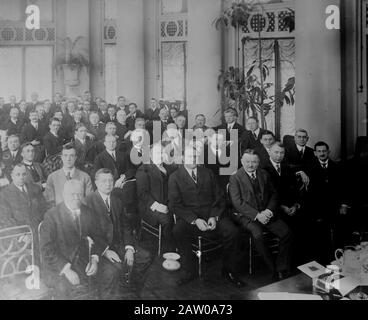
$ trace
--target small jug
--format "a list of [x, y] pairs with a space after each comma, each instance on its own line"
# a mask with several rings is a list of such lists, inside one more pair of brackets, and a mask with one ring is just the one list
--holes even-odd
[[353, 246], [348, 246], [343, 249], [337, 249], [335, 252], [335, 257], [338, 263], [341, 267], [345, 275], [350, 275], [355, 277], [360, 276], [361, 268], [361, 263], [360, 256], [361, 250], [360, 250]]

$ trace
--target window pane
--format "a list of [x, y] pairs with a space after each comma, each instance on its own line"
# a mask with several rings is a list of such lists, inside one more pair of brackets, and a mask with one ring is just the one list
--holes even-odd
[[163, 78], [163, 98], [170, 100], [178, 100], [185, 101], [185, 42], [170, 42], [168, 43], [162, 43], [162, 56]]
[[26, 48], [25, 53], [26, 87], [26, 98], [29, 102], [32, 91], [33, 92], [38, 92], [40, 100], [52, 99], [52, 95], [53, 75], [52, 71], [53, 49], [51, 46], [31, 46]]
[[4, 98], [7, 103], [10, 95], [15, 95], [18, 101], [22, 98], [22, 47], [0, 47], [0, 96]]

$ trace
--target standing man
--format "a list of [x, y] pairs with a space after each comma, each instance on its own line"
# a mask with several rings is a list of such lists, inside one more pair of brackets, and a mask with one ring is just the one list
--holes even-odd
[[206, 125], [206, 119], [204, 115], [202, 114], [197, 114], [195, 118], [195, 125], [193, 126], [193, 130], [197, 130], [198, 129], [202, 131], [203, 132], [204, 132], [209, 128]]
[[251, 132], [249, 132], [250, 142], [250, 146], [254, 149], [261, 146], [261, 142], [262, 134], [267, 130], [260, 128], [259, 123], [259, 119], [255, 117], [249, 117], [246, 122], [247, 129]]
[[46, 156], [54, 155], [60, 152], [62, 148], [64, 141], [63, 137], [59, 134], [60, 129], [61, 125], [61, 121], [60, 120], [56, 118], [52, 118], [50, 121], [49, 126], [49, 131], [43, 138], [43, 142], [45, 149]]
[[[107, 169], [99, 169], [95, 175], [95, 182], [97, 190], [86, 197], [86, 203], [90, 210], [92, 216], [98, 227], [98, 233], [101, 238], [103, 244], [104, 250], [101, 255], [101, 261], [104, 261], [115, 269], [120, 276], [127, 272], [132, 271], [132, 281], [136, 288], [136, 293], [139, 295], [144, 285], [147, 270], [152, 263], [152, 259], [149, 252], [141, 248], [136, 247], [134, 243], [134, 239], [131, 226], [127, 221], [124, 209], [125, 205], [118, 193], [114, 193], [114, 179], [111, 171]], [[111, 283], [101, 284], [105, 286], [111, 285]]]
[[169, 210], [176, 214], [177, 222], [173, 230], [174, 237], [178, 246], [182, 259], [183, 276], [178, 283], [180, 285], [188, 283], [196, 278], [196, 264], [195, 257], [192, 252], [192, 241], [199, 236], [215, 239], [220, 238], [223, 242], [224, 247], [223, 254], [223, 264], [222, 275], [237, 287], [241, 287], [245, 285], [237, 276], [235, 270], [236, 264], [237, 250], [238, 230], [229, 218], [223, 216], [225, 211], [225, 198], [218, 185], [213, 173], [204, 167], [196, 165], [198, 158], [193, 149], [188, 148], [185, 153], [184, 165], [181, 165], [169, 178]]
[[274, 135], [271, 131], [265, 130], [261, 135], [260, 140], [260, 144], [255, 148], [255, 152], [258, 156], [260, 161], [260, 167], [263, 168], [269, 161], [271, 148], [276, 141], [276, 139]]
[[81, 182], [83, 187], [83, 195], [85, 196], [92, 192], [93, 192], [92, 183], [90, 177], [84, 172], [76, 168], [75, 169], [76, 155], [76, 150], [73, 144], [68, 144], [63, 147], [61, 158], [63, 166], [62, 168], [54, 172], [49, 175], [46, 184], [45, 197], [49, 204], [53, 206], [60, 204], [63, 200], [62, 195], [65, 182], [69, 180], [77, 180]]
[[[277, 211], [279, 203], [277, 193], [269, 176], [266, 172], [259, 168], [259, 156], [252, 150], [246, 150], [242, 158], [242, 163], [243, 167], [234, 175], [230, 177], [229, 191], [231, 200], [237, 213], [236, 217], [243, 229], [251, 234], [258, 252], [263, 258], [266, 264], [272, 273], [274, 280], [279, 280], [287, 277], [290, 271], [290, 250], [292, 242], [292, 236], [289, 228], [282, 220], [277, 217]], [[267, 245], [263, 233], [265, 229], [275, 235], [279, 238], [279, 253], [277, 257], [276, 263], [274, 263], [272, 255]]]
[[144, 119], [144, 115], [138, 108], [137, 104], [133, 103], [132, 103], [128, 105], [129, 114], [128, 112], [127, 117], [126, 123], [129, 130], [133, 131], [135, 127], [135, 123], [136, 119], [140, 118]]

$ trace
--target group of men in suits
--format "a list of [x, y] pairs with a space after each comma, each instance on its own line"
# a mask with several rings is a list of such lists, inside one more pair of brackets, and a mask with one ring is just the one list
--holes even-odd
[[[4, 225], [30, 224], [34, 229], [42, 219], [40, 247], [45, 267], [53, 285], [62, 297], [69, 296], [71, 287], [94, 278], [102, 298], [117, 297], [119, 279], [134, 266], [137, 288], [141, 288], [145, 274], [152, 260], [150, 254], [135, 244], [134, 237], [142, 218], [154, 225], [162, 225], [165, 252], [178, 250], [182, 257], [182, 275], [178, 284], [186, 284], [196, 277], [196, 265], [191, 246], [194, 238], [201, 236], [211, 239], [221, 239], [223, 246], [223, 260], [222, 275], [237, 287], [245, 286], [238, 274], [239, 243], [244, 232], [252, 237], [256, 248], [269, 268], [274, 279], [285, 278], [291, 270], [293, 251], [303, 251], [311, 242], [313, 250], [329, 242], [330, 226], [344, 234], [342, 226], [352, 199], [339, 202], [335, 194], [340, 194], [339, 166], [329, 158], [329, 146], [323, 142], [317, 143], [313, 149], [307, 146], [309, 137], [306, 130], [297, 130], [294, 137], [285, 137], [283, 143], [277, 142], [273, 133], [260, 128], [257, 117], [248, 117], [246, 129], [238, 123], [236, 110], [229, 108], [224, 113], [225, 124], [213, 129], [207, 127], [205, 116], [201, 113], [195, 118], [194, 134], [186, 132], [187, 120], [183, 114], [178, 114], [171, 120], [169, 110], [159, 107], [153, 98], [145, 115], [133, 104], [127, 104], [125, 97], [119, 97], [117, 106], [109, 106], [102, 100], [92, 101], [87, 91], [81, 109], [77, 110], [72, 102], [65, 103], [59, 94], [50, 108], [54, 112], [46, 126], [35, 109], [39, 102], [34, 95], [27, 122], [20, 128], [18, 106], [9, 106], [9, 116], [7, 129], [16, 133], [8, 136], [6, 149], [2, 153], [2, 162], [10, 185], [0, 191]], [[43, 149], [47, 156], [60, 156], [61, 167], [47, 175], [40, 164]], [[267, 245], [264, 231], [274, 234], [279, 240], [279, 252], [275, 261]], [[318, 258], [327, 258], [331, 248], [327, 245], [319, 251]], [[316, 231], [313, 242], [304, 231], [306, 225]], [[22, 200], [16, 205], [10, 199], [20, 195]], [[157, 126], [159, 139], [154, 139]], [[150, 149], [148, 141], [153, 143]]]

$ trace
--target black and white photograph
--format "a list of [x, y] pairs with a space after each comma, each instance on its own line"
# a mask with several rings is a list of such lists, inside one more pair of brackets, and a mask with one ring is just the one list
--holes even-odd
[[110, 300], [130, 301], [130, 316], [156, 316], [167, 318], [182, 315], [233, 316], [238, 308], [237, 300], [368, 300], [368, 54], [368, 0], [0, 0], [0, 300]]

